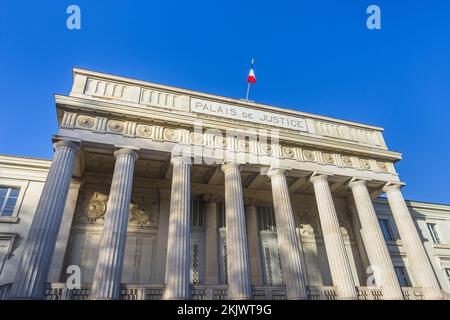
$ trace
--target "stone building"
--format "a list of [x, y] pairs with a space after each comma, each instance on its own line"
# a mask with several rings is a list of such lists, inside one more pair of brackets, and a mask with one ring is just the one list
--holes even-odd
[[18, 299], [443, 299], [450, 293], [450, 206], [404, 200], [401, 189], [403, 184], [393, 165], [401, 159], [401, 154], [387, 149], [382, 128], [234, 99], [75, 68], [70, 95], [55, 95], [59, 132], [53, 136], [54, 160], [0, 155], [0, 297]]

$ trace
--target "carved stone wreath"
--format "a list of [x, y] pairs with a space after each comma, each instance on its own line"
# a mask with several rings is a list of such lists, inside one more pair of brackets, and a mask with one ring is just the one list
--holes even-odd
[[282, 150], [284, 156], [288, 158], [294, 158], [295, 155], [294, 150], [293, 148], [285, 147], [283, 147]]
[[132, 204], [131, 209], [131, 217], [130, 221], [137, 223], [137, 224], [142, 226], [150, 224], [153, 218], [153, 214], [150, 210], [150, 209], [140, 205]]
[[152, 128], [150, 126], [144, 125], [138, 125], [136, 131], [138, 136], [144, 137], [148, 137], [151, 136], [152, 132]]
[[349, 167], [353, 166], [353, 162], [351, 158], [347, 156], [344, 156], [341, 158], [343, 163], [345, 166], [349, 166]]
[[190, 138], [191, 138], [191, 142], [195, 144], [199, 145], [203, 144], [203, 135], [200, 133], [191, 133]]
[[305, 159], [309, 161], [313, 161], [315, 160], [315, 156], [313, 152], [309, 150], [303, 150], [303, 155]]
[[333, 164], [334, 163], [334, 159], [332, 155], [328, 153], [323, 153], [323, 158], [325, 163], [329, 164]]
[[170, 141], [175, 141], [176, 139], [176, 134], [174, 130], [170, 129], [166, 129], [164, 132], [164, 135], [165, 139], [169, 140]]
[[113, 120], [114, 121], [110, 121], [108, 125], [110, 130], [114, 132], [118, 133], [122, 132], [124, 128], [124, 124], [122, 122]]
[[86, 213], [87, 217], [88, 218], [90, 222], [94, 222], [98, 219], [104, 216], [104, 215], [106, 211], [106, 204], [104, 201], [98, 200], [91, 200], [88, 205]]
[[370, 169], [371, 168], [369, 160], [365, 159], [361, 159], [360, 161], [362, 168], [366, 169]]
[[386, 163], [382, 162], [378, 162], [378, 166], [381, 171], [386, 172], [387, 172], [387, 167]]
[[84, 128], [92, 128], [94, 124], [94, 119], [92, 117], [86, 116], [79, 116], [77, 120], [79, 125]]

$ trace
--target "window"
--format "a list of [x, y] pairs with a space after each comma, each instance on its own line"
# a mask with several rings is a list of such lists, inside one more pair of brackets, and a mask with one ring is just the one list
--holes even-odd
[[0, 187], [0, 216], [12, 216], [16, 204], [20, 189], [16, 188]]
[[440, 243], [440, 239], [436, 230], [436, 224], [432, 223], [427, 223], [427, 226], [432, 238], [433, 243], [438, 244]]
[[394, 267], [397, 277], [397, 278], [401, 287], [409, 287], [411, 286], [405, 267], [401, 266], [396, 266]]
[[219, 228], [225, 228], [226, 226], [225, 208], [225, 206], [224, 202], [217, 202], [217, 207], [219, 220], [218, 225]]
[[388, 241], [394, 241], [393, 233], [392, 232], [389, 221], [388, 219], [379, 219], [379, 223], [385, 240]]
[[447, 278], [450, 283], [450, 268], [445, 268], [444, 270]]
[[269, 231], [276, 232], [276, 224], [275, 219], [274, 208], [269, 206], [259, 206], [257, 207], [258, 217], [258, 226], [260, 231]]
[[199, 199], [191, 199], [191, 225], [195, 227], [203, 227], [204, 225], [204, 213], [203, 202]]
[[265, 281], [268, 286], [282, 286], [282, 274], [281, 263], [279, 255], [277, 237], [273, 235], [268, 234], [263, 231], [260, 235], [261, 237], [262, 252], [262, 256], [265, 274]]

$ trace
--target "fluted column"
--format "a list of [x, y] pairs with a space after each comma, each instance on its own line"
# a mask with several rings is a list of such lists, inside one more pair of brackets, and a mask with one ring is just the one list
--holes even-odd
[[206, 202], [205, 209], [205, 250], [206, 254], [205, 269], [205, 284], [210, 285], [215, 285], [219, 284], [219, 271], [218, 240], [217, 201], [217, 197], [212, 194], [205, 194], [202, 199]]
[[166, 275], [164, 299], [169, 300], [178, 300], [189, 299], [190, 295], [190, 279], [189, 275], [190, 269], [190, 203], [191, 199], [190, 188], [190, 166], [191, 162], [190, 158], [180, 156], [172, 158], [173, 171], [171, 195], [170, 205], [169, 222], [168, 242], [166, 264]]
[[414, 277], [418, 283], [423, 289], [424, 295], [426, 299], [442, 299], [443, 295], [440, 287], [435, 275], [416, 227], [400, 190], [401, 186], [398, 184], [391, 184], [384, 187], [383, 190], [386, 193], [391, 210], [404, 247], [405, 249], [409, 264]]
[[72, 174], [75, 157], [80, 147], [71, 141], [59, 141], [54, 144], [55, 151], [50, 169], [40, 197], [30, 229], [24, 245], [22, 255], [17, 270], [13, 284], [11, 294], [11, 299], [37, 299], [41, 298], [51, 262], [68, 192]]
[[350, 265], [341, 233], [338, 219], [328, 182], [328, 175], [315, 175], [310, 179], [313, 184], [316, 198], [319, 215], [325, 246], [330, 268], [333, 283], [337, 290], [339, 299], [357, 299], [357, 294]]
[[277, 228], [278, 245], [280, 254], [282, 271], [288, 299], [307, 299], [307, 293], [305, 280], [306, 274], [302, 264], [301, 251], [301, 247], [296, 232], [293, 211], [291, 203], [285, 175], [286, 171], [281, 169], [270, 169], [268, 175], [271, 179], [274, 208]]
[[100, 245], [98, 257], [92, 289], [91, 298], [104, 300], [115, 299], [119, 299], [121, 293], [120, 289], [128, 222], [129, 211], [135, 162], [138, 157], [137, 153], [130, 149], [121, 149], [114, 152], [116, 160], [107, 207]]
[[377, 284], [383, 287], [384, 299], [403, 299], [403, 295], [395, 272], [389, 252], [380, 227], [372, 201], [367, 188], [365, 180], [356, 180], [349, 183], [351, 188], [362, 230], [362, 235], [367, 254], [374, 273]]
[[257, 210], [254, 199], [246, 198], [244, 200], [246, 219], [246, 223], [248, 240], [248, 244], [250, 265], [251, 281], [252, 285], [256, 285], [260, 286], [263, 285], [263, 273], [261, 259], [259, 238], [258, 231], [259, 233], [257, 215]]
[[252, 291], [250, 279], [250, 269], [247, 240], [245, 217], [242, 186], [240, 172], [241, 168], [239, 164], [232, 163], [228, 163], [221, 166], [225, 176], [225, 196], [226, 218], [227, 263], [228, 275], [228, 298], [236, 300], [252, 299]]

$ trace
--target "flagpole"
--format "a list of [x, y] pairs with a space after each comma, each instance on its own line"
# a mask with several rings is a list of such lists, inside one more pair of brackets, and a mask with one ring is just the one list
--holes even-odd
[[250, 82], [248, 82], [247, 91], [246, 96], [246, 100], [248, 100], [250, 88]]

